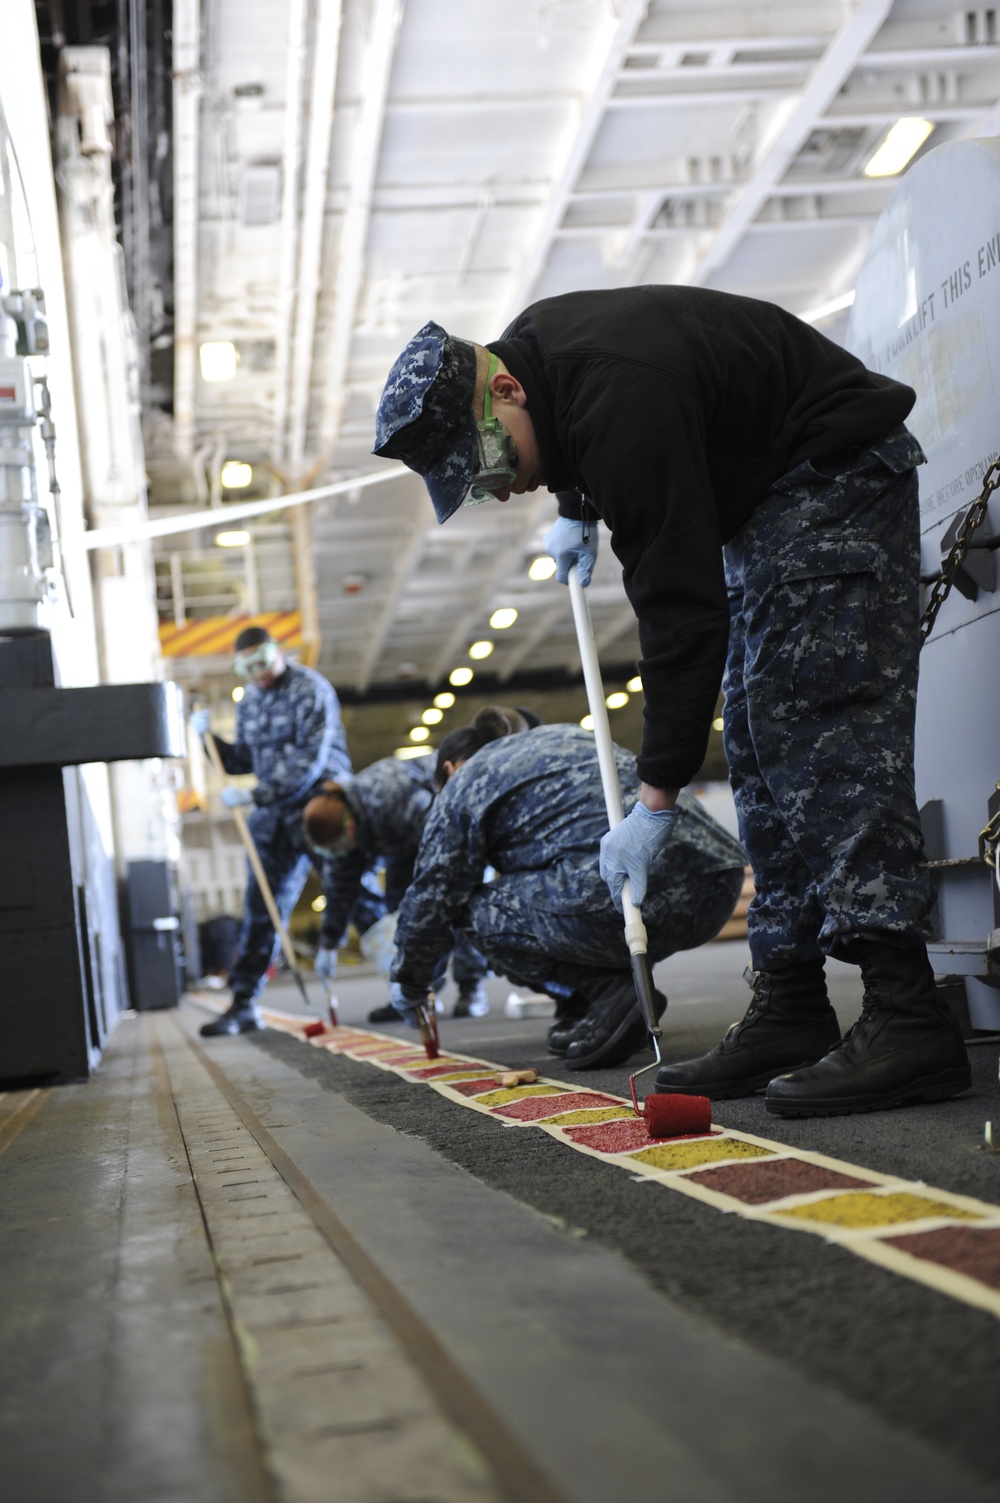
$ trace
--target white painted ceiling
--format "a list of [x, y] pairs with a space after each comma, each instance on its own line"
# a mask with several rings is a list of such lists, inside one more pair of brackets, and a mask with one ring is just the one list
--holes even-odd
[[[388, 368], [404, 343], [429, 317], [467, 338], [492, 339], [531, 300], [573, 289], [665, 281], [704, 285], [775, 301], [801, 315], [851, 291], [875, 221], [895, 182], [863, 178], [863, 165], [900, 115], [924, 115], [936, 125], [925, 150], [952, 138], [1000, 131], [1000, 40], [996, 10], [956, 8], [945, 0], [848, 0], [755, 4], [633, 0], [200, 0], [174, 0], [175, 429], [169, 440], [183, 456], [207, 452], [274, 466], [289, 489], [386, 467], [370, 455], [375, 407]], [[411, 677], [437, 687], [478, 638], [496, 642], [486, 667], [500, 676], [579, 666], [566, 591], [525, 575], [555, 505], [546, 493], [464, 512], [439, 528], [417, 477], [400, 478], [309, 507], [322, 643], [319, 665], [338, 687], [363, 692]], [[613, 556], [605, 549], [589, 595], [602, 661], [620, 665], [636, 657], [634, 627]], [[235, 380], [207, 385], [197, 373], [197, 347], [206, 340], [234, 340], [241, 356]], [[488, 615], [501, 604], [521, 613], [510, 631], [490, 631]], [[818, 325], [836, 338], [844, 320], [830, 317]]]

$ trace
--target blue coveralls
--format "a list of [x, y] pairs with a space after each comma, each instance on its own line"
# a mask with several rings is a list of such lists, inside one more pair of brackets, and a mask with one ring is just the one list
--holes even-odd
[[[354, 849], [324, 859], [322, 880], [326, 902], [321, 930], [324, 947], [335, 950], [341, 944], [366, 871], [384, 861], [385, 910], [395, 913], [413, 877], [415, 862], [427, 816], [435, 796], [433, 757], [406, 761], [395, 758], [382, 759], [361, 770], [343, 786], [345, 800], [356, 821]], [[486, 978], [487, 964], [463, 934], [455, 934], [451, 968], [456, 985], [462, 990]], [[443, 981], [449, 955], [444, 954], [435, 977], [436, 988]]]
[[932, 898], [914, 793], [913, 748], [919, 643], [919, 520], [915, 469], [924, 457], [913, 435], [904, 428], [838, 461], [804, 462], [773, 484], [760, 506], [723, 551], [731, 608], [731, 632], [724, 688], [724, 740], [743, 841], [754, 870], [756, 893], [747, 918], [754, 969], [771, 970], [828, 953], [849, 961], [860, 938], [921, 939]]
[[[265, 690], [250, 682], [237, 709], [235, 742], [216, 740], [223, 766], [229, 774], [255, 773], [258, 782], [253, 791], [254, 807], [247, 822], [282, 920], [286, 926], [313, 862], [302, 829], [302, 810], [326, 779], [349, 777], [351, 767], [337, 696], [331, 685], [316, 671], [292, 664]], [[268, 970], [281, 948], [254, 875], [249, 869], [236, 959], [228, 980], [235, 1000], [253, 1001], [263, 988]], [[372, 923], [385, 909], [376, 887], [367, 895]]]
[[[599, 872], [599, 845], [607, 823], [594, 735], [575, 725], [549, 725], [487, 744], [459, 768], [435, 801], [426, 822], [414, 879], [401, 904], [393, 979], [417, 989], [430, 986], [440, 956], [450, 944], [452, 927], [464, 928], [493, 969], [524, 985], [542, 989], [561, 961], [606, 968], [629, 968], [621, 917]], [[745, 857], [740, 845], [685, 791], [672, 838], [650, 867], [648, 893], [642, 908], [652, 962], [711, 940], [731, 914], [743, 881]], [[638, 797], [639, 785], [633, 753], [614, 748], [626, 813]], [[495, 868], [495, 879], [483, 881], [486, 867]]]

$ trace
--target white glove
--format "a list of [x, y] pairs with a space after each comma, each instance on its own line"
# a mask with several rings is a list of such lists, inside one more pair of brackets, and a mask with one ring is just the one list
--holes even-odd
[[210, 730], [210, 711], [206, 708], [198, 708], [193, 711], [190, 716], [190, 723], [196, 734], [202, 736]]
[[417, 1010], [422, 1007], [427, 1015], [430, 1011], [430, 1001], [428, 992], [421, 993], [412, 987], [404, 987], [400, 982], [392, 982], [390, 992], [390, 1002], [407, 1026], [416, 1028], [420, 1025]]
[[324, 980], [332, 983], [336, 975], [338, 959], [338, 950], [321, 946], [317, 951], [314, 961], [314, 972]]
[[242, 787], [227, 784], [221, 791], [220, 796], [221, 802], [226, 808], [231, 809], [252, 804], [253, 800], [250, 791]]
[[669, 840], [677, 814], [676, 810], [651, 811], [642, 802], [637, 802], [627, 817], [602, 838], [600, 850], [600, 874], [609, 887], [616, 908], [622, 912], [622, 888], [626, 877], [630, 880], [632, 901], [638, 908], [646, 895], [649, 868], [653, 859]]
[[597, 523], [593, 521], [584, 522], [560, 516], [543, 537], [543, 549], [557, 562], [556, 578], [559, 583], [567, 584], [570, 567], [575, 563], [580, 584], [585, 587], [590, 584], [598, 549]]

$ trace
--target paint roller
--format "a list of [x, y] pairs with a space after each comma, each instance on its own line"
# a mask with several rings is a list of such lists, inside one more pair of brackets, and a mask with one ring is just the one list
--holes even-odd
[[[662, 1064], [660, 1045], [662, 1033], [657, 1015], [646, 930], [638, 907], [632, 901], [629, 879], [624, 880], [622, 899], [626, 943], [629, 949], [633, 980], [655, 1056], [653, 1063], [630, 1075], [630, 1091], [635, 1112], [644, 1119], [651, 1137], [672, 1137], [705, 1133], [711, 1126], [711, 1103], [708, 1097], [668, 1094], [647, 1096], [641, 1107], [636, 1092], [636, 1078]], [[624, 817], [602, 681], [587, 600], [574, 564], [569, 571], [568, 582], [589, 707], [593, 723], [601, 778], [610, 829], [615, 827]]]
[[[232, 815], [273, 926], [279, 938], [286, 961], [303, 1001], [308, 1008], [313, 1006], [307, 993], [290, 937], [282, 919], [242, 808], [238, 806], [231, 809]], [[221, 781], [225, 782], [227, 777], [214, 736], [210, 730], [206, 730], [203, 739], [214, 768]], [[337, 1018], [331, 1006], [331, 1020], [336, 1026]]]

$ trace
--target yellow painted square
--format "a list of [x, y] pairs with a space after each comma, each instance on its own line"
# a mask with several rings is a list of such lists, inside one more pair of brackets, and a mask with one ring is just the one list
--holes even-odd
[[614, 1120], [635, 1119], [636, 1115], [632, 1108], [624, 1105], [620, 1107], [610, 1107], [576, 1110], [545, 1119], [546, 1125], [554, 1125], [564, 1127], [596, 1123]]
[[503, 1105], [526, 1097], [565, 1094], [559, 1087], [544, 1085], [531, 1085], [493, 1091], [473, 1098], [477, 1104], [493, 1107]]
[[927, 1218], [945, 1217], [970, 1221], [983, 1220], [981, 1215], [940, 1201], [907, 1192], [895, 1192], [881, 1196], [865, 1190], [836, 1195], [826, 1199], [774, 1213], [783, 1217], [812, 1221], [852, 1228], [859, 1228], [896, 1224]]
[[715, 1137], [698, 1140], [687, 1140], [653, 1146], [627, 1156], [665, 1170], [692, 1168], [702, 1164], [723, 1160], [743, 1158], [759, 1158], [773, 1155], [773, 1151], [756, 1145], [722, 1137]]

